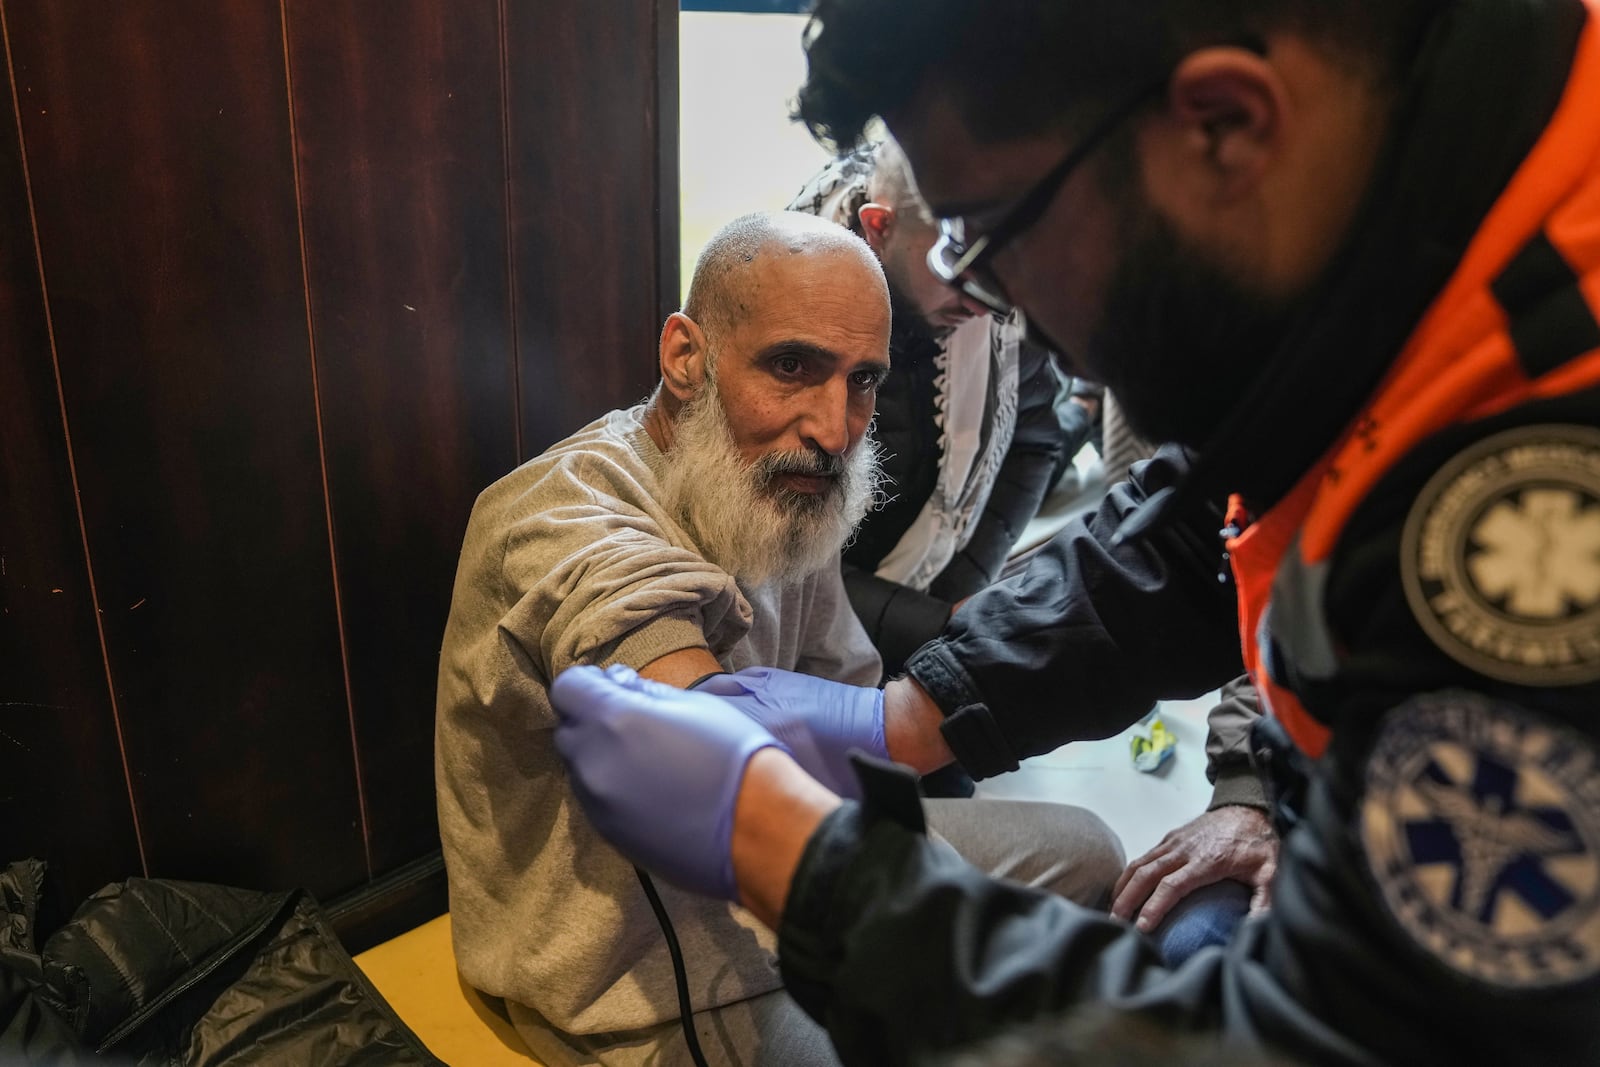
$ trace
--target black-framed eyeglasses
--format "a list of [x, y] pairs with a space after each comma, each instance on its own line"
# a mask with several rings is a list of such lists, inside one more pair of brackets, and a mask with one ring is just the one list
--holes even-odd
[[967, 244], [964, 221], [960, 217], [939, 220], [939, 237], [927, 255], [928, 267], [938, 278], [999, 315], [1009, 314], [1014, 306], [988, 266], [998, 251], [1039, 220], [1066, 180], [1118, 126], [1168, 83], [1165, 75], [1114, 107], [1048, 172], [1013, 205], [988, 232]]

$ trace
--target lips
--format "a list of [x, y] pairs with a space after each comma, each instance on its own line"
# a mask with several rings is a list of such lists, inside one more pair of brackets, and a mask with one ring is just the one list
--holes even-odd
[[784, 473], [776, 476], [775, 481], [791, 491], [812, 495], [822, 495], [832, 490], [837, 477], [828, 475], [809, 475], [793, 473]]

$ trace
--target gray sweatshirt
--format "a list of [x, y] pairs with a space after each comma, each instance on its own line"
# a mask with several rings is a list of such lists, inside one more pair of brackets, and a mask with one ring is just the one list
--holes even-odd
[[[604, 416], [487, 488], [477, 500], [466, 532], [441, 654], [436, 718], [436, 785], [457, 963], [463, 978], [478, 990], [525, 1004], [563, 1031], [595, 1033], [653, 1025], [678, 1016], [670, 961], [659, 927], [628, 863], [597, 836], [577, 804], [556, 750], [547, 687], [554, 675], [574, 664], [642, 666], [664, 654], [704, 646], [730, 671], [760, 663], [870, 686], [879, 678], [879, 659], [846, 601], [838, 569], [830, 568], [795, 585], [745, 589], [701, 556], [693, 541], [654, 498], [663, 456], [643, 428], [641, 406]], [[686, 894], [657, 882], [686, 958], [695, 1010], [717, 1007], [780, 987], [772, 936], [739, 907]]]

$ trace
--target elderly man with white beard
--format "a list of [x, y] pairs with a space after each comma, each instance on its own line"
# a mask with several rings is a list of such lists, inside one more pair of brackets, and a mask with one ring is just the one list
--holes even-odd
[[[745, 216], [718, 231], [699, 258], [684, 310], [667, 318], [659, 343], [660, 385], [642, 405], [608, 413], [492, 485], [479, 498], [467, 529], [440, 660], [435, 774], [457, 963], [464, 982], [505, 1004], [507, 1016], [542, 1063], [673, 1064], [689, 1062], [669, 950], [644, 889], [628, 862], [597, 835], [576, 803], [554, 743], [548, 683], [572, 664], [623, 665], [666, 685], [757, 692], [766, 676], [795, 671], [862, 686], [878, 682], [880, 661], [845, 598], [837, 562], [840, 548], [875, 496], [877, 464], [869, 432], [877, 386], [888, 372], [889, 302], [880, 266], [868, 246], [842, 226], [787, 212]], [[741, 908], [661, 885], [660, 896], [681, 945], [695, 1030], [709, 1063], [803, 1066], [836, 1064], [828, 1039], [782, 991], [772, 936]], [[931, 802], [932, 827], [973, 863], [1088, 904], [1103, 905], [1123, 863], [1117, 838], [1091, 813], [1062, 805], [986, 800]]]

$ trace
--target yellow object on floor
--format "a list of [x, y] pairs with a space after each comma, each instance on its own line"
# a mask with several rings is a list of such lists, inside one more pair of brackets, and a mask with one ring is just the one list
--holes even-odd
[[452, 950], [450, 919], [448, 913], [353, 957], [358, 966], [404, 1021], [436, 1056], [454, 1067], [529, 1067], [536, 1064], [509, 1022], [459, 979]]
[[1141, 772], [1152, 773], [1162, 766], [1173, 756], [1177, 739], [1158, 714], [1147, 717], [1146, 724], [1136, 729], [1130, 740], [1130, 750], [1135, 768]]

